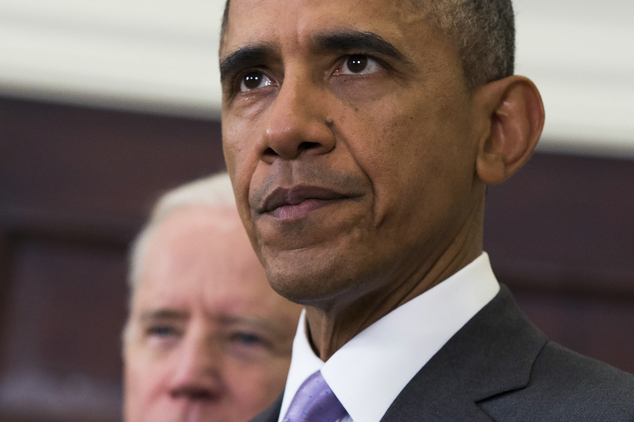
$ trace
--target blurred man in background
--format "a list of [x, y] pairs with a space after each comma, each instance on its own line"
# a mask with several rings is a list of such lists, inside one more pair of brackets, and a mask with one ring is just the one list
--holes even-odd
[[173, 422], [180, 421], [245, 422], [271, 404], [283, 389], [290, 361], [291, 345], [301, 308], [276, 294], [269, 286], [264, 271], [252, 249], [238, 215], [228, 175], [219, 175], [183, 186], [165, 195], [156, 205], [149, 223], [136, 239], [132, 250], [130, 280], [131, 293], [130, 314], [124, 333], [125, 390], [124, 417], [127, 422]]

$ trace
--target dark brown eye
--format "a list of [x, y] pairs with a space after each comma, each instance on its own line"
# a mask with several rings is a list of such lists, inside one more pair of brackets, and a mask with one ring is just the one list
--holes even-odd
[[347, 62], [347, 66], [349, 70], [353, 73], [359, 73], [365, 70], [367, 66], [368, 62], [367, 56], [361, 55], [353, 55], [348, 58]]
[[385, 69], [377, 60], [362, 54], [356, 54], [347, 56], [339, 68], [335, 69], [333, 73], [334, 76], [345, 75], [352, 76], [356, 75], [357, 76], [367, 75], [375, 73]]
[[245, 75], [242, 80], [240, 87], [240, 91], [244, 92], [260, 88], [271, 85], [271, 80], [263, 73], [258, 71], [254, 71]]
[[244, 81], [244, 85], [249, 89], [253, 89], [257, 88], [260, 84], [262, 80], [262, 74], [258, 72], [254, 72], [245, 76]]

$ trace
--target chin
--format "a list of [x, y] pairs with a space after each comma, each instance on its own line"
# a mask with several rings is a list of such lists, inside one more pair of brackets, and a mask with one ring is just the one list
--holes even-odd
[[306, 250], [301, 251], [279, 252], [267, 259], [266, 273], [270, 284], [277, 293], [291, 301], [302, 305], [315, 306], [319, 303], [335, 300], [343, 296], [357, 285], [359, 277], [354, 274], [355, 263], [341, 256], [326, 256], [322, 254], [306, 256]]
[[141, 417], [135, 418], [126, 417], [125, 422], [232, 422], [232, 419], [219, 414], [222, 412], [214, 411], [207, 406], [198, 404], [191, 404], [187, 406], [178, 405], [174, 406], [165, 406], [157, 407], [136, 413]]

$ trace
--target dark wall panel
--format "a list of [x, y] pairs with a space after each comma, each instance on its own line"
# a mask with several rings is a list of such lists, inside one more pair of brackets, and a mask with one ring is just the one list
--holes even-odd
[[121, 370], [120, 347], [120, 332], [125, 316], [125, 263], [118, 248], [51, 240], [20, 238], [14, 244], [14, 267], [5, 335], [0, 394], [4, 408], [17, 413], [82, 420], [87, 415], [97, 412], [103, 420], [118, 420], [121, 391], [119, 386]]
[[629, 372], [634, 373], [634, 316], [634, 302], [630, 300], [619, 300], [611, 298], [569, 294], [570, 295], [558, 295], [537, 290], [518, 290], [516, 294], [520, 305], [534, 323], [542, 329], [550, 338], [555, 339], [573, 350], [579, 351], [588, 356], [604, 361]]
[[5, 365], [10, 368], [26, 368], [39, 367], [53, 373], [80, 370], [88, 376], [111, 381], [118, 381], [121, 369], [118, 344], [125, 313], [125, 303], [120, 300], [126, 293], [125, 279], [126, 269], [118, 248], [36, 239], [21, 239], [15, 243], [14, 286], [10, 300], [11, 306], [9, 319], [11, 323], [7, 334], [8, 345]]
[[0, 157], [0, 197], [2, 204], [0, 215], [5, 226], [59, 229], [72, 234], [85, 228], [85, 234], [99, 233], [123, 238], [130, 235], [130, 229], [135, 229], [156, 196], [162, 191], [223, 168], [224, 164], [219, 135], [219, 123], [62, 106], [3, 99], [0, 103], [0, 130], [2, 153]]
[[541, 154], [535, 154], [530, 162], [506, 183], [490, 188], [485, 221], [485, 245], [499, 270], [525, 280], [533, 286], [537, 278], [543, 288], [570, 288], [596, 294], [597, 288], [603, 293], [634, 294], [634, 161]]

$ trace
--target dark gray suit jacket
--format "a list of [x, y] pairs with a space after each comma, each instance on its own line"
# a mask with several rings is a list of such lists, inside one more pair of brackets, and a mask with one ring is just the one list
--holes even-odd
[[[634, 421], [634, 376], [602, 363], [575, 353], [549, 340], [525, 318], [506, 287], [502, 286], [498, 295], [477, 314], [419, 371], [391, 405], [380, 422], [446, 421], [553, 422], [571, 421], [606, 422]], [[253, 422], [276, 422], [280, 411], [281, 396], [271, 407], [251, 421]]]

